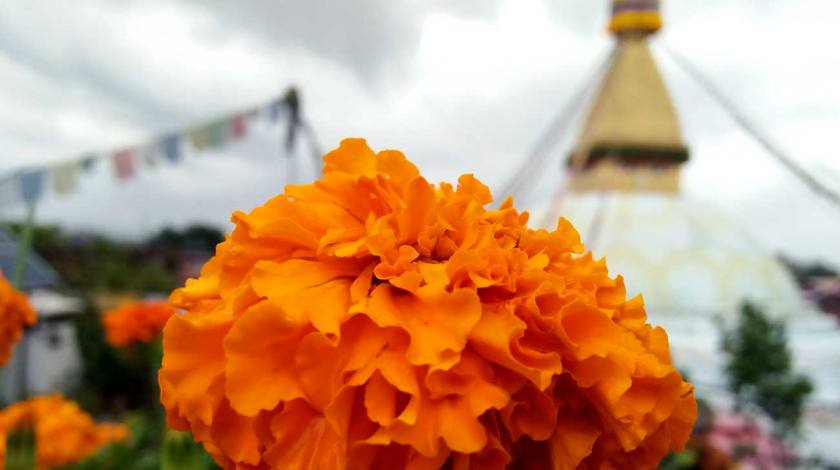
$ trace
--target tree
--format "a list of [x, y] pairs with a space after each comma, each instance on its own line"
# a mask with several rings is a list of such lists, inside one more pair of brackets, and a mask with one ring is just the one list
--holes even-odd
[[783, 321], [771, 319], [758, 306], [745, 302], [741, 307], [738, 321], [734, 328], [723, 332], [722, 348], [727, 357], [725, 370], [730, 391], [735, 395], [737, 410], [748, 410], [750, 406], [756, 407], [772, 420], [775, 434], [784, 438], [796, 437], [798, 432], [805, 401], [814, 389], [811, 383], [806, 377], [793, 373], [791, 365], [791, 356], [787, 346], [786, 328]]
[[217, 244], [224, 240], [224, 233], [217, 228], [204, 225], [192, 225], [180, 231], [169, 227], [163, 229], [148, 239], [148, 244], [170, 249], [191, 249], [205, 251], [209, 253], [213, 253]]

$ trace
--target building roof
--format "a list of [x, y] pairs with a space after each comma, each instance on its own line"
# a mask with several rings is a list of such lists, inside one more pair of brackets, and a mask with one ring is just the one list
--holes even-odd
[[[22, 289], [28, 291], [40, 288], [54, 288], [61, 284], [59, 275], [46, 261], [33, 251], [30, 251], [26, 266]], [[0, 269], [7, 278], [12, 278], [14, 271], [15, 258], [19, 245], [19, 241], [9, 232], [5, 228], [0, 228]]]

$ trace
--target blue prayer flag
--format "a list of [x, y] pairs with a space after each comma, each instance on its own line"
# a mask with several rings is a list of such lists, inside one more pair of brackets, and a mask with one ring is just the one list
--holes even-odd
[[270, 121], [274, 122], [278, 120], [281, 112], [286, 102], [282, 99], [278, 99], [269, 105], [269, 115]]
[[164, 156], [172, 163], [176, 163], [180, 160], [181, 156], [180, 149], [180, 139], [178, 134], [174, 134], [164, 137], [160, 144], [163, 151]]
[[40, 198], [43, 191], [44, 176], [45, 174], [44, 170], [26, 170], [18, 173], [18, 182], [19, 194], [23, 201], [29, 204], [35, 204]]

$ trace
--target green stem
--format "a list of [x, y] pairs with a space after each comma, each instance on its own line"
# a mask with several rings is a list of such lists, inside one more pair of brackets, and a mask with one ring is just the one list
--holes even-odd
[[31, 470], [35, 468], [36, 460], [35, 453], [36, 455], [34, 432], [32, 429], [21, 429], [11, 433], [7, 438], [7, 445], [6, 470]]

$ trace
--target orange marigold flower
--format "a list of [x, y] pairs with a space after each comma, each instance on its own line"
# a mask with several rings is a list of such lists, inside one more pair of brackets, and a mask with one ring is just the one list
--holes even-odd
[[15, 289], [0, 271], [0, 367], [10, 359], [12, 348], [17, 341], [22, 337], [24, 328], [36, 324], [36, 314], [25, 294]]
[[130, 430], [123, 424], [98, 424], [74, 402], [64, 399], [60, 394], [36, 397], [13, 404], [0, 412], [0, 469], [5, 462], [6, 454], [6, 439], [10, 433], [18, 429], [29, 428], [34, 429], [37, 469], [46, 469], [74, 464], [94, 454], [101, 448], [111, 443], [128, 439]]
[[324, 157], [324, 177], [312, 184], [286, 187], [286, 192], [247, 214], [238, 211], [231, 217], [236, 226], [199, 275], [172, 294], [170, 301], [187, 312], [171, 318], [164, 330], [164, 356], [159, 378], [162, 399], [172, 428], [191, 431], [223, 468], [433, 469], [446, 465], [453, 469], [532, 468], [654, 468], [669, 449], [681, 449], [688, 438], [697, 412], [692, 386], [684, 382], [671, 363], [666, 332], [647, 324], [642, 298], [627, 299], [622, 277], [609, 278], [605, 262], [584, 253], [577, 231], [562, 218], [554, 231], [528, 229], [528, 214], [515, 211], [509, 198], [496, 211], [485, 207], [492, 201], [490, 190], [469, 174], [461, 177], [457, 186], [429, 184], [399, 151], [373, 152], [362, 139], [349, 139]]
[[140, 301], [126, 304], [105, 313], [102, 319], [108, 343], [116, 347], [125, 346], [137, 342], [146, 342], [150, 341], [159, 335], [167, 321], [177, 310], [163, 301]]

